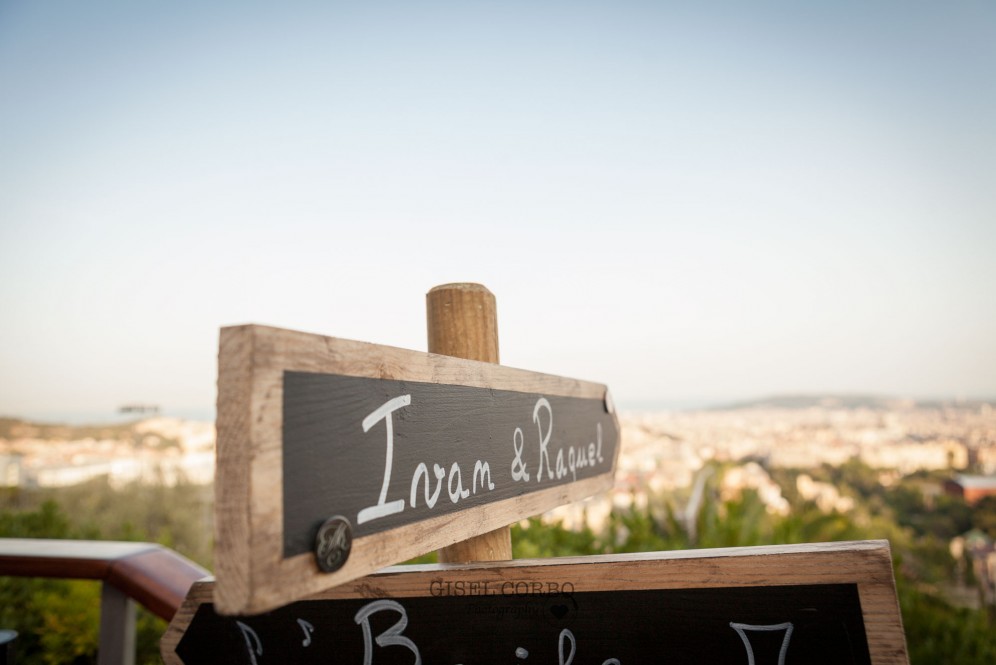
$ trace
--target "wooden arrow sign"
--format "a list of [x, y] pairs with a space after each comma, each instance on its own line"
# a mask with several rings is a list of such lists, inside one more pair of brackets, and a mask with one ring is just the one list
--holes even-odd
[[216, 496], [215, 606], [220, 613], [243, 614], [268, 610], [405, 560], [610, 488], [618, 450], [618, 423], [605, 386], [495, 365], [254, 325], [224, 328], [220, 340]]
[[359, 665], [630, 665], [657, 663], [700, 665], [895, 665], [908, 663], [895, 593], [888, 543], [869, 542], [691, 551], [476, 564], [395, 567], [261, 615], [240, 617], [220, 616], [211, 603], [213, 583], [201, 582], [194, 587], [161, 642], [166, 665], [301, 663]]

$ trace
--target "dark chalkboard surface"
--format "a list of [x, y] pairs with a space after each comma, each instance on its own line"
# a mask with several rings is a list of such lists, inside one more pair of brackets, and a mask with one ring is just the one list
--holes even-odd
[[772, 665], [869, 665], [870, 659], [856, 585], [831, 585], [601, 592], [514, 593], [490, 595], [297, 602], [264, 615], [240, 618], [218, 616], [211, 605], [202, 605], [175, 651], [186, 665], [224, 663], [255, 665], [278, 663], [361, 665], [410, 665], [419, 661], [436, 665], [557, 665], [600, 665], [613, 659], [621, 665], [655, 663], [701, 665], [710, 663]]
[[216, 492], [216, 608], [223, 614], [247, 614], [271, 609], [424, 553], [443, 548], [611, 488], [618, 447], [618, 421], [604, 385], [456, 358], [251, 325], [222, 329], [219, 359]]
[[210, 582], [197, 583], [162, 641], [166, 665], [206, 663], [334, 663], [349, 665], [641, 665], [647, 663], [777, 665], [899, 665], [907, 662], [887, 542], [865, 542], [688, 551], [459, 565], [399, 566], [263, 614], [251, 616], [221, 616], [212, 607]]
[[612, 472], [619, 434], [613, 416], [606, 411], [604, 399], [583, 399], [486, 388], [285, 371], [283, 389], [283, 481], [284, 557], [312, 551], [317, 527], [332, 515], [343, 515], [350, 521], [354, 538], [369, 535], [414, 522]]

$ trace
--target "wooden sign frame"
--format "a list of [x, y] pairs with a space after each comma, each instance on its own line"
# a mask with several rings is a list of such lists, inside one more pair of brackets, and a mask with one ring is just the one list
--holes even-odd
[[[325, 662], [333, 655], [343, 661], [344, 639], [357, 640], [361, 615], [352, 606], [345, 622], [327, 625], [334, 607], [315, 603], [346, 601], [393, 603], [394, 608], [428, 600], [439, 603], [473, 600], [484, 610], [449, 622], [429, 612], [444, 636], [460, 634], [455, 621], [476, 622], [476, 630], [501, 637], [510, 624], [495, 613], [508, 603], [546, 594], [566, 608], [576, 597], [578, 627], [594, 615], [605, 616], [607, 634], [613, 619], [601, 610], [606, 599], [636, 591], [660, 591], [656, 599], [678, 590], [718, 590], [716, 600], [695, 610], [678, 604], [649, 625], [665, 629], [668, 621], [688, 620], [687, 634], [696, 635], [696, 626], [709, 619], [737, 649], [741, 648], [733, 631], [787, 627], [783, 625], [751, 626], [744, 623], [761, 614], [776, 622], [782, 609], [761, 604], [725, 602], [725, 595], [740, 598], [755, 592], [792, 593], [795, 588], [808, 595], [794, 603], [796, 615], [814, 612], [831, 590], [855, 587], [859, 612], [857, 629], [845, 634], [855, 662], [876, 665], [908, 665], [908, 658], [895, 587], [888, 541], [851, 542], [684, 551], [461, 564], [397, 566], [307, 598], [268, 615], [241, 618], [216, 615], [210, 606], [215, 586], [210, 579], [196, 583], [160, 643], [165, 665], [183, 663], [178, 652], [195, 655], [187, 660], [240, 663], [293, 662]], [[402, 619], [397, 615], [383, 617], [375, 629], [380, 647], [420, 642], [416, 616]], [[662, 662], [710, 664], [713, 660], [663, 642], [659, 633], [652, 631], [639, 636]], [[514, 644], [501, 644], [501, 649], [465, 659], [467, 665], [483, 665], [494, 660], [521, 664], [551, 662], [537, 651], [528, 662]], [[793, 644], [785, 638], [778, 662], [793, 665], [813, 639], [812, 626], [798, 625]], [[578, 638], [577, 665], [609, 662], [611, 642], [583, 642]], [[531, 637], [552, 649], [559, 628], [553, 617], [540, 615], [526, 626]], [[378, 648], [376, 662], [410, 663], [414, 659], [406, 648]], [[438, 639], [430, 646], [439, 665], [454, 665], [457, 654], [441, 653]], [[625, 605], [623, 612], [640, 619], [649, 609]], [[277, 627], [290, 637], [279, 649], [271, 630]], [[725, 662], [754, 663], [753, 655], [740, 651], [737, 659]], [[180, 643], [194, 622], [203, 622], [185, 645]], [[312, 624], [294, 619], [305, 615], [311, 606]], [[199, 652], [200, 646], [217, 651], [209, 656]], [[618, 665], [638, 665], [631, 659], [625, 660]], [[614, 619], [625, 627], [626, 615]], [[367, 652], [374, 648], [367, 634]]]
[[[219, 613], [244, 614], [265, 611], [363, 576], [381, 568], [438, 549], [611, 488], [618, 449], [618, 421], [604, 385], [520, 370], [491, 364], [256, 325], [223, 328], [220, 336], [217, 427], [215, 603]], [[321, 572], [312, 553], [284, 556], [283, 462], [284, 382], [288, 372], [453, 386], [593, 401], [616, 430], [608, 461], [573, 482], [523, 489], [521, 494], [352, 539], [350, 555], [343, 566], [333, 572]]]

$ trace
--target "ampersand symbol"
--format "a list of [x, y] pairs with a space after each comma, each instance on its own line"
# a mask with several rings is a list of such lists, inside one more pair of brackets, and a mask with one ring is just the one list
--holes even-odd
[[524, 436], [521, 428], [516, 427], [513, 437], [513, 445], [515, 457], [512, 463], [511, 472], [513, 480], [518, 481], [528, 481], [530, 476], [526, 469], [526, 464], [522, 459], [522, 455], [524, 447]]

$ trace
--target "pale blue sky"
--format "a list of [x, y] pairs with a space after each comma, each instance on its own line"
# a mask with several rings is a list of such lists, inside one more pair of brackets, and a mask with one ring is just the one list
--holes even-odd
[[424, 293], [437, 283], [481, 281], [498, 297], [502, 360], [505, 364], [608, 383], [620, 403], [724, 400], [781, 392], [871, 392], [920, 396], [996, 396], [996, 5], [990, 2], [665, 3], [617, 2], [262, 3], [4, 2], [0, 17], [0, 414], [109, 413], [125, 401], [150, 401], [170, 409], [211, 407], [215, 392], [217, 331], [224, 324], [255, 322], [410, 348], [425, 348]]

